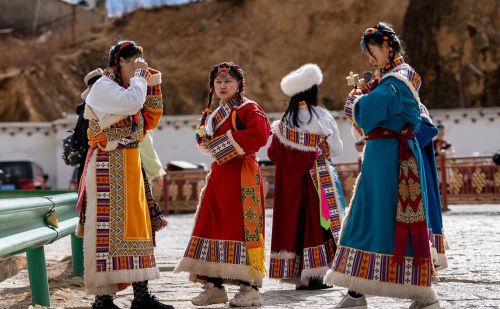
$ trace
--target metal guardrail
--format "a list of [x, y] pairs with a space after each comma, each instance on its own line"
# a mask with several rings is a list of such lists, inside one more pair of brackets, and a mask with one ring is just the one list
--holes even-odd
[[[0, 198], [0, 259], [6, 257], [26, 252], [27, 256], [29, 279], [32, 295], [32, 303], [44, 306], [50, 306], [50, 300], [44, 250], [44, 246], [71, 234], [73, 274], [79, 276], [83, 275], [83, 241], [74, 235], [75, 229], [79, 219], [75, 209], [77, 194], [73, 192], [53, 195], [48, 195], [49, 191], [30, 191], [32, 197]], [[57, 224], [55, 224], [54, 215], [47, 219], [46, 218], [51, 211], [57, 213]], [[22, 192], [10, 192], [11, 196], [24, 194]]]

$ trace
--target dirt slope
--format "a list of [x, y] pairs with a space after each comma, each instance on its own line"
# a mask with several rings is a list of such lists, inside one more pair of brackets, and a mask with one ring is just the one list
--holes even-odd
[[[440, 5], [433, 11], [415, 1], [390, 1], [316, 0], [312, 1], [296, 0], [221, 0], [196, 3], [177, 7], [164, 7], [137, 11], [110, 22], [104, 28], [82, 35], [77, 43], [64, 45], [60, 50], [51, 50], [50, 57], [24, 56], [26, 64], [0, 71], [0, 121], [41, 121], [57, 119], [65, 113], [71, 113], [79, 100], [79, 95], [83, 88], [83, 77], [87, 71], [106, 64], [105, 50], [118, 38], [134, 39], [144, 46], [147, 59], [150, 65], [161, 70], [164, 75], [163, 89], [169, 114], [190, 114], [199, 112], [207, 94], [207, 75], [212, 65], [225, 60], [237, 62], [247, 71], [248, 85], [247, 95], [257, 101], [268, 111], [282, 111], [287, 98], [279, 90], [279, 81], [284, 74], [306, 62], [318, 63], [324, 71], [324, 81], [320, 91], [322, 102], [329, 108], [340, 109], [348, 91], [345, 81], [346, 74], [351, 70], [360, 72], [369, 67], [359, 50], [359, 38], [365, 28], [380, 20], [391, 22], [397, 30], [406, 34], [408, 52], [416, 68], [424, 77], [423, 98], [431, 108], [458, 106], [457, 99], [447, 100], [443, 93], [455, 80], [439, 77], [452, 74], [453, 63], [443, 60], [443, 56], [453, 43], [455, 33], [468, 26], [451, 27], [458, 22], [451, 17], [440, 17], [443, 9]], [[498, 75], [496, 49], [494, 55], [489, 50], [483, 58], [474, 54], [462, 63], [462, 68], [478, 61], [477, 67], [484, 71], [483, 88], [465, 86], [464, 96], [470, 98], [490, 93], [482, 103], [489, 105], [497, 104], [493, 99], [491, 85], [498, 85]], [[462, 18], [473, 2], [467, 1], [450, 1], [454, 4], [447, 9], [456, 11], [455, 18]], [[484, 20], [495, 18], [493, 13], [481, 19], [480, 37], [490, 38], [494, 25], [486, 27]], [[423, 42], [419, 36], [427, 24], [432, 29]], [[466, 99], [465, 106], [477, 105], [477, 100]], [[14, 52], [20, 52], [25, 48], [34, 48], [25, 43]], [[428, 24], [417, 23], [422, 17], [428, 16]], [[472, 3], [468, 7], [462, 8], [455, 2]], [[37, 50], [38, 55], [44, 55], [43, 50]], [[413, 8], [411, 12], [406, 12], [409, 5]], [[499, 10], [492, 4], [490, 10]], [[463, 78], [463, 83], [469, 83], [468, 79]], [[489, 48], [497, 48], [491, 42]], [[472, 47], [472, 52], [480, 48]]]

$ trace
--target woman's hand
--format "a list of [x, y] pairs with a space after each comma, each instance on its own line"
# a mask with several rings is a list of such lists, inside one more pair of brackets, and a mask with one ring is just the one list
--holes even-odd
[[365, 144], [365, 142], [364, 141], [360, 141], [360, 142], [355, 143], [355, 147], [356, 151], [360, 153], [363, 152]]
[[133, 63], [134, 69], [134, 70], [141, 69], [146, 70], [148, 69], [148, 65], [146, 61], [142, 58], [136, 58]]

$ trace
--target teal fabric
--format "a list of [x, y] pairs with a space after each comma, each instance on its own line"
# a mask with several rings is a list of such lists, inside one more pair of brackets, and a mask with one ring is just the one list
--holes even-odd
[[430, 120], [426, 118], [422, 118], [422, 122], [416, 137], [422, 150], [422, 156], [424, 165], [427, 189], [427, 199], [429, 212], [428, 213], [428, 224], [434, 234], [443, 234], [442, 209], [439, 187], [439, 183], [437, 175], [437, 169], [432, 139], [438, 134], [438, 128], [432, 124]]
[[[394, 138], [368, 140], [364, 150], [361, 174], [351, 205], [350, 212], [345, 222], [340, 241], [340, 245], [365, 251], [392, 255], [394, 247], [396, 210], [397, 206], [399, 164], [398, 151], [399, 140]], [[382, 127], [395, 131], [400, 131], [407, 124], [413, 128], [414, 132], [418, 131], [421, 121], [418, 103], [405, 83], [394, 77], [388, 77], [381, 80], [380, 85], [370, 93], [361, 97], [354, 107], [353, 116], [355, 121], [366, 135], [378, 127]], [[420, 148], [416, 139], [409, 140], [410, 148], [416, 157], [419, 168], [422, 192], [425, 206], [427, 206], [426, 200], [425, 179]], [[412, 256], [411, 243], [411, 238], [408, 242], [407, 256]]]

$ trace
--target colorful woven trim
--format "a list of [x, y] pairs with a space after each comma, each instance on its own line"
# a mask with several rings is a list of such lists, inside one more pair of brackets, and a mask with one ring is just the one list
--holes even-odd
[[285, 279], [300, 278], [303, 270], [325, 267], [329, 267], [334, 259], [335, 252], [335, 248], [332, 240], [329, 240], [320, 246], [304, 248], [303, 251], [303, 256], [291, 254], [286, 257], [280, 257], [279, 254], [272, 255], [270, 259], [269, 276], [270, 278], [281, 279]]
[[409, 81], [411, 85], [413, 85], [414, 88], [416, 92], [418, 92], [422, 84], [422, 82], [421, 78], [417, 72], [410, 66], [407, 64], [403, 64], [395, 67], [391, 72], [392, 73], [398, 74], [402, 76]]
[[144, 69], [136, 69], [134, 72], [134, 77], [141, 77], [145, 79], [146, 79], [147, 75], [148, 75], [148, 71]]
[[222, 104], [215, 112], [215, 114], [212, 119], [211, 124], [213, 131], [211, 132], [216, 132], [216, 131], [222, 123], [224, 123], [231, 114], [231, 111], [235, 108], [241, 105], [242, 102], [247, 100], [246, 98], [237, 96], [231, 100]]
[[156, 109], [163, 108], [162, 96], [161, 89], [161, 85], [156, 85], [152, 86], [147, 86], [147, 93], [146, 100], [144, 106], [145, 108], [149, 108]]
[[314, 247], [304, 248], [303, 252], [304, 254], [303, 258], [304, 262], [303, 267], [305, 269], [310, 269], [324, 267], [328, 267], [334, 259], [335, 252], [334, 245], [332, 241], [333, 240], [329, 240], [323, 244], [319, 246]]
[[285, 257], [271, 256], [270, 260], [269, 273], [269, 278], [282, 279], [287, 279], [298, 278], [300, 277], [301, 269], [300, 269], [302, 257], [295, 255], [292, 257]]
[[321, 141], [324, 136], [318, 134], [302, 132], [297, 130], [295, 130], [286, 125], [282, 120], [279, 124], [279, 131], [285, 139], [302, 146], [311, 147], [316, 147]]
[[216, 240], [201, 238], [196, 236], [192, 236], [185, 252], [184, 257], [210, 262], [243, 265], [247, 265], [247, 250], [245, 242], [225, 240]]
[[380, 75], [381, 77], [386, 74], [388, 73], [396, 67], [400, 65], [405, 63], [403, 56], [398, 58], [391, 61], [388, 61], [384, 68], [380, 69]]
[[234, 158], [239, 156], [239, 154], [235, 147], [232, 143], [228, 136], [224, 134], [213, 139], [208, 145], [208, 146], [213, 157], [219, 165], [221, 165], [229, 161]]
[[[156, 266], [153, 248], [153, 241], [127, 241], [123, 239], [123, 231], [125, 231], [125, 212], [123, 190], [118, 191], [114, 190], [113, 193], [114, 198], [111, 200], [111, 192], [112, 188], [120, 187], [125, 188], [124, 177], [124, 160], [123, 150], [117, 150], [110, 152], [98, 150], [96, 162], [97, 208], [96, 225], [97, 229], [96, 240], [96, 262], [97, 272], [151, 268]], [[109, 175], [114, 175], [113, 180]]]
[[395, 262], [394, 256], [368, 252], [346, 247], [339, 246], [336, 252], [332, 267], [334, 271], [347, 275], [364, 279], [389, 283], [429, 287], [431, 286], [432, 263], [430, 258], [425, 259], [425, 263], [415, 262], [413, 257], [404, 257], [404, 263], [400, 264]]
[[[341, 211], [336, 201], [334, 185], [332, 177], [330, 173], [330, 168], [328, 162], [323, 158], [319, 156], [317, 163], [320, 180], [321, 185], [325, 193], [326, 198], [329, 211], [330, 215], [330, 230], [332, 234], [336, 244], [338, 244], [340, 235], [341, 224], [341, 220], [340, 215]], [[313, 168], [310, 168], [310, 174], [313, 182], [317, 187], [317, 177], [315, 172]]]
[[444, 235], [440, 234], [433, 234], [433, 243], [432, 241], [433, 247], [435, 247], [438, 254], [445, 254], [446, 248], [446, 241]]

